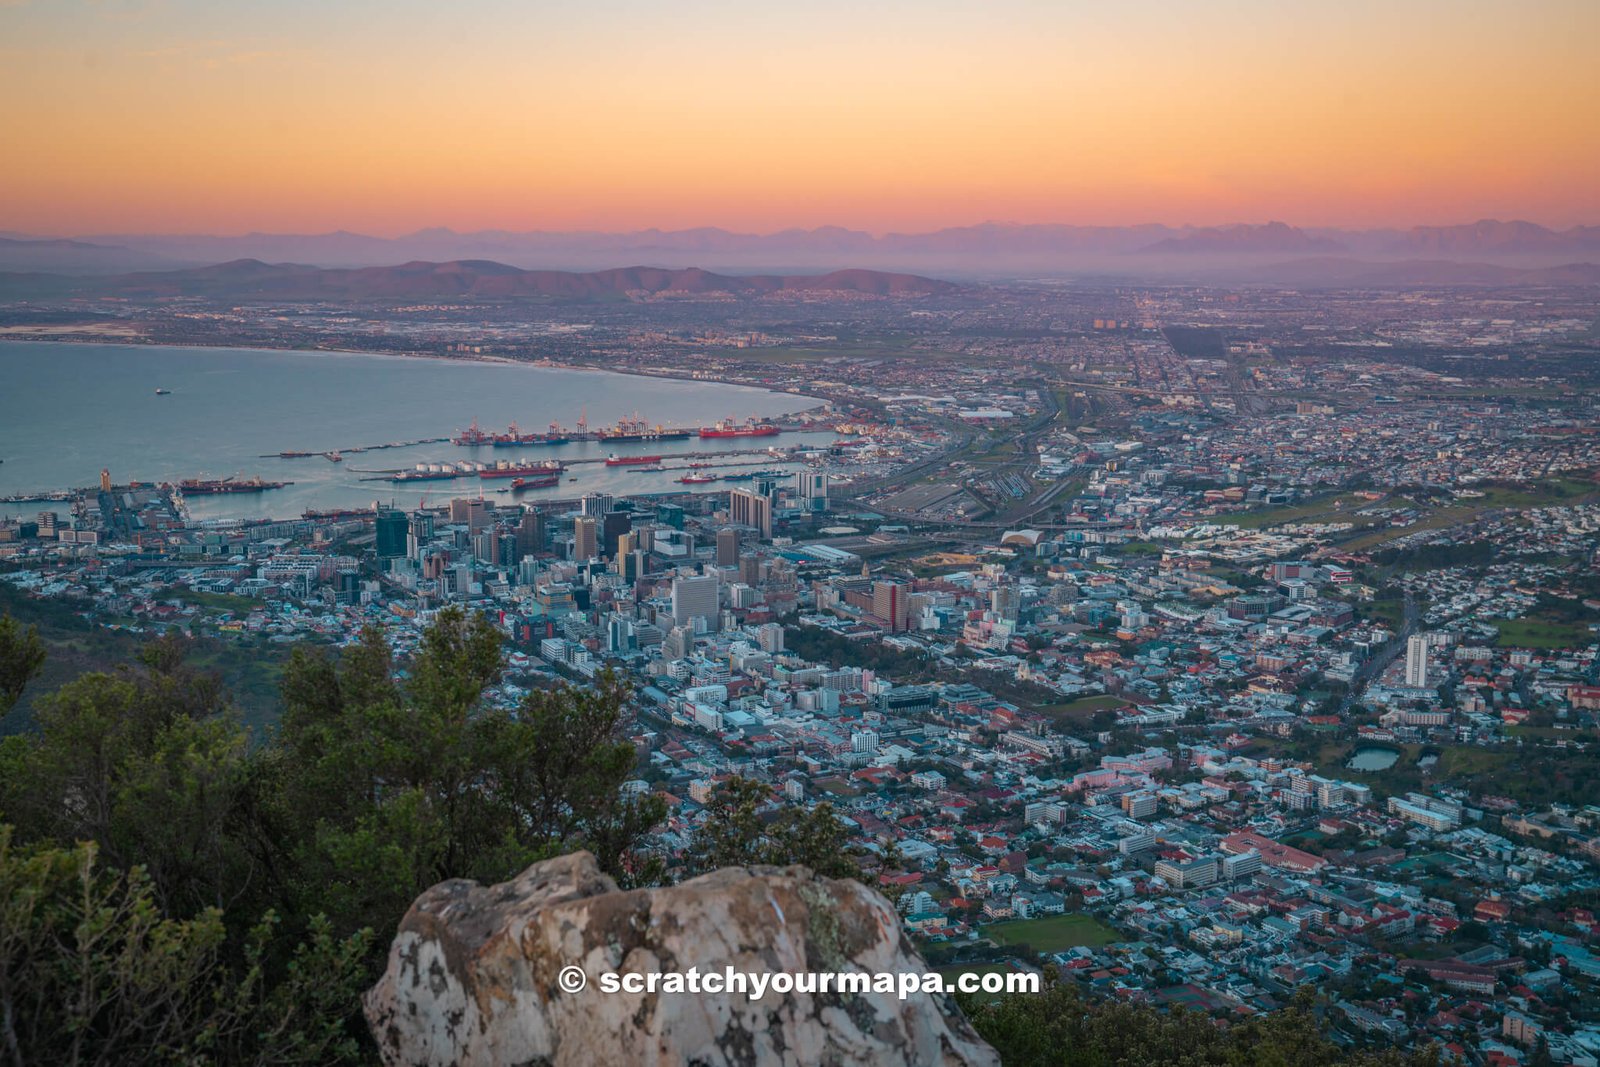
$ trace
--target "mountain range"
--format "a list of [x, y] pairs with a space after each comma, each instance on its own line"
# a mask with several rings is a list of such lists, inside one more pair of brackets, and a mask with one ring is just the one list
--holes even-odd
[[1346, 254], [1366, 260], [1468, 259], [1526, 267], [1546, 267], [1600, 255], [1600, 225], [1557, 231], [1530, 222], [1485, 220], [1460, 226], [1421, 226], [1406, 230], [1351, 230], [1300, 228], [1281, 222], [1214, 227], [1143, 225], [1121, 227], [990, 223], [918, 233], [873, 234], [839, 227], [786, 230], [768, 234], [741, 233], [713, 227], [678, 230], [649, 229], [629, 232], [484, 230], [464, 233], [436, 227], [389, 239], [344, 231], [305, 235], [254, 233], [233, 236], [154, 234], [72, 235], [48, 239], [19, 234], [0, 235], [0, 270], [95, 274], [200, 266], [246, 258], [327, 267], [360, 267], [416, 261], [439, 262], [490, 260], [526, 269], [590, 271], [632, 262], [671, 268], [699, 267], [714, 271], [786, 274], [850, 266], [973, 277], [1093, 273], [1135, 276], [1186, 276], [1213, 266], [1237, 267], [1265, 257]]
[[205, 267], [105, 275], [73, 275], [37, 272], [0, 273], [0, 298], [97, 297], [143, 298], [198, 297], [328, 301], [446, 298], [501, 299], [527, 297], [586, 300], [633, 296], [760, 295], [778, 292], [852, 294], [890, 297], [934, 295], [956, 291], [953, 283], [906, 274], [856, 269], [816, 275], [722, 275], [696, 268], [679, 270], [634, 267], [583, 273], [525, 269], [487, 260], [434, 262], [414, 261], [395, 266], [336, 268], [242, 259]]

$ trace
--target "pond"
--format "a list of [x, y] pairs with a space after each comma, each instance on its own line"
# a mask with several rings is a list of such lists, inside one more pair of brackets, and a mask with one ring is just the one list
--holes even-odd
[[1365, 747], [1357, 750], [1345, 766], [1350, 769], [1369, 772], [1390, 769], [1398, 760], [1401, 753], [1393, 749], [1372, 747]]

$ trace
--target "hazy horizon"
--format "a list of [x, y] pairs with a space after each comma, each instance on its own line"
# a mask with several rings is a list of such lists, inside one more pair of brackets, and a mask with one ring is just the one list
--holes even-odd
[[1278, 218], [1303, 228], [1398, 228], [1526, 218], [1557, 230], [1595, 222], [1600, 174], [1600, 89], [1587, 51], [1600, 30], [1600, 6], [1578, 0], [1306, 6], [1242, 0], [1219, 4], [896, 3], [857, 6], [830, 0], [792, 11], [706, 0], [667, 7], [623, 0], [575, 8], [491, 1], [462, 5], [285, 2], [268, 7], [187, 0], [7, 1], [0, 4], [0, 96], [11, 156], [0, 182], [0, 230], [45, 234], [410, 233], [422, 228], [619, 232], [708, 226], [755, 234], [827, 225], [909, 234], [1003, 218], [1026, 224], [1128, 225], [1168, 218], [1199, 227]]

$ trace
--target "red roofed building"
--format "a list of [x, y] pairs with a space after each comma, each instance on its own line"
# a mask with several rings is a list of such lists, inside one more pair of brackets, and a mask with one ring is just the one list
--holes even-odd
[[1310, 853], [1284, 845], [1253, 832], [1237, 832], [1222, 838], [1221, 850], [1233, 854], [1242, 854], [1253, 850], [1260, 853], [1264, 866], [1304, 873], [1317, 873], [1327, 866], [1326, 861]]

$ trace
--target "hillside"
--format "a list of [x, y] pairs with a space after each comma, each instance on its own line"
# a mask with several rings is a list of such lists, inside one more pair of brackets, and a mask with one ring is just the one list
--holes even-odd
[[378, 300], [444, 297], [490, 299], [543, 298], [586, 300], [635, 296], [710, 295], [755, 296], [780, 292], [853, 294], [892, 297], [935, 295], [958, 290], [954, 284], [920, 276], [867, 270], [840, 270], [818, 275], [725, 275], [694, 268], [678, 270], [639, 266], [581, 273], [549, 270], [526, 270], [489, 260], [415, 261], [393, 266], [329, 269], [293, 263], [270, 264], [254, 259], [241, 259], [205, 267], [165, 271], [148, 271], [93, 278], [39, 273], [0, 274], [0, 298], [63, 296], [143, 298], [187, 297], [254, 298], [289, 300]]

